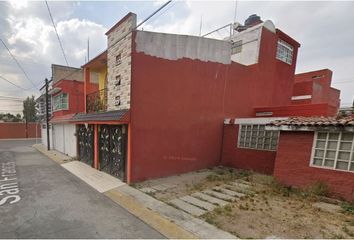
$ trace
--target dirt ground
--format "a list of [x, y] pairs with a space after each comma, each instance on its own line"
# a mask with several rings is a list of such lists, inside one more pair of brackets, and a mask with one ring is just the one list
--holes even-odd
[[[244, 197], [233, 202], [223, 207], [219, 207], [201, 216], [205, 221], [233, 234], [238, 237], [243, 238], [354, 238], [354, 206], [349, 204], [342, 208], [345, 203], [322, 196], [326, 194], [325, 189], [321, 186], [317, 186], [304, 190], [300, 190], [284, 187], [277, 183], [272, 177], [245, 171], [240, 171], [228, 168], [220, 167], [211, 169], [207, 169], [199, 171], [161, 179], [147, 181], [136, 185], [137, 188], [149, 187], [160, 184], [169, 184], [175, 186], [165, 190], [152, 193], [150, 194], [158, 199], [166, 202], [171, 199], [184, 196], [199, 191], [212, 188], [238, 179], [248, 182], [251, 186], [252, 193], [248, 194]], [[312, 205], [319, 202], [324, 203], [329, 203], [338, 210], [335, 211], [316, 207]]]

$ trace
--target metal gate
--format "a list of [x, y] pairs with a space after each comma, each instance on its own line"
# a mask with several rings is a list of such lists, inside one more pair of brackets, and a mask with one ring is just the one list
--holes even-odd
[[99, 140], [99, 152], [100, 166], [100, 170], [104, 171], [122, 180], [125, 180], [125, 170], [126, 148], [126, 139], [125, 126], [121, 125], [100, 125]]
[[84, 162], [91, 166], [93, 165], [94, 148], [93, 143], [94, 145], [94, 134], [93, 125], [88, 125], [87, 128], [83, 125], [78, 125], [77, 133], [78, 139], [79, 157], [80, 161]]

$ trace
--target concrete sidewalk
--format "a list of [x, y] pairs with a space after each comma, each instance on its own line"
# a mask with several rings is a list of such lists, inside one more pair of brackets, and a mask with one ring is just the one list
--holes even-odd
[[146, 194], [128, 185], [121, 182], [117, 179], [107, 174], [92, 168], [83, 163], [76, 161], [65, 163], [68, 156], [52, 151], [47, 152], [46, 148], [37, 144], [33, 146], [44, 154], [58, 163], [70, 172], [75, 175], [98, 191], [102, 193], [153, 228], [168, 238], [175, 239], [194, 239], [198, 238], [207, 239], [235, 239], [236, 237], [209, 224], [187, 213], [177, 209]]

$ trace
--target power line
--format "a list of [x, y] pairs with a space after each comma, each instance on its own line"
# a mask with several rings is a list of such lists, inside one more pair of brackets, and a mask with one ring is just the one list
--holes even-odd
[[145, 19], [141, 22], [135, 27], [129, 31], [110, 46], [111, 47], [115, 46], [118, 43], [124, 39], [131, 33], [137, 29], [151, 18], [166, 6], [172, 2], [172, 0], [169, 0], [151, 14]]
[[36, 88], [35, 84], [32, 81], [28, 76], [24, 69], [21, 65], [17, 60], [13, 54], [12, 54], [10, 50], [2, 39], [0, 39], [0, 40], [4, 46], [7, 50], [10, 55], [16, 63], [23, 73], [27, 79], [28, 80], [29, 80], [31, 84], [32, 84], [34, 88]]
[[61, 50], [64, 57], [65, 61], [67, 65], [68, 66], [69, 66], [64, 50], [59, 36], [54, 22], [49, 6], [47, 0], [45, 0], [46, 5], [52, 22], [52, 26], [53, 25], [57, 38], [60, 45]]
[[25, 91], [27, 91], [31, 89], [33, 88], [27, 89], [26, 89], [20, 86], [13, 83], [4, 77], [2, 76], [0, 76], [1, 79], [11, 84], [12, 85]]

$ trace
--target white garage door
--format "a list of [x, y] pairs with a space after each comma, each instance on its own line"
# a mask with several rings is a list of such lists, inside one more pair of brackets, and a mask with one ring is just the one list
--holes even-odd
[[76, 129], [75, 124], [55, 124], [53, 129], [54, 149], [72, 157], [76, 157], [77, 156], [77, 152], [76, 147], [77, 146], [76, 141], [75, 131]]
[[65, 148], [64, 143], [65, 139], [64, 132], [64, 125], [62, 124], [53, 124], [53, 133], [54, 149], [60, 152], [65, 153]]
[[65, 150], [65, 154], [66, 154], [72, 157], [76, 157], [77, 155], [77, 143], [75, 134], [76, 130], [75, 124], [65, 124], [64, 127], [65, 140], [64, 142]]

